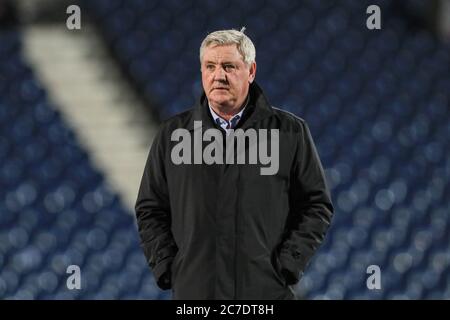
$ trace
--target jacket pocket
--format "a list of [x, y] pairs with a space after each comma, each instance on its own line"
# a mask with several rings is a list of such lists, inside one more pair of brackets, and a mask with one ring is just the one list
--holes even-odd
[[287, 285], [286, 280], [282, 274], [281, 273], [281, 263], [279, 259], [278, 255], [276, 251], [275, 250], [272, 254], [271, 259], [272, 270], [276, 278], [280, 284], [284, 287], [288, 286]]
[[171, 283], [173, 288], [174, 286], [176, 281], [176, 277], [179, 269], [179, 267], [182, 262], [182, 257], [181, 250], [178, 250], [178, 251], [171, 265]]

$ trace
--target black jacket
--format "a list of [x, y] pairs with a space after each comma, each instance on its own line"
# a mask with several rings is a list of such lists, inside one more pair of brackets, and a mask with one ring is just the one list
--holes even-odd
[[187, 128], [191, 134], [194, 129], [194, 120], [202, 120], [203, 132], [208, 128], [221, 128], [212, 120], [204, 93], [193, 109], [177, 115], [164, 122], [155, 138], [145, 167], [135, 208], [139, 231], [144, 252], [159, 287], [163, 289], [173, 288], [173, 299], [296, 299], [292, 286], [297, 283], [309, 261], [323, 240], [332, 218], [333, 208], [322, 167], [309, 130], [305, 121], [287, 112], [271, 107], [259, 86], [254, 82], [250, 87], [250, 101], [236, 129], [279, 129], [279, 171], [274, 175], [260, 175], [261, 164], [174, 164], [171, 159], [171, 149], [179, 142], [171, 140], [171, 133], [178, 128]]

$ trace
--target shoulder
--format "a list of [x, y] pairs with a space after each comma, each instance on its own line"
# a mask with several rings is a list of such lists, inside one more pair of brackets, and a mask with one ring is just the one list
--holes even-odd
[[280, 123], [280, 127], [290, 131], [301, 132], [302, 132], [307, 128], [307, 124], [305, 120], [302, 118], [292, 113], [273, 106], [272, 105], [272, 109], [274, 113], [274, 116], [278, 119]]
[[157, 137], [163, 139], [170, 135], [173, 131], [177, 129], [188, 128], [188, 125], [192, 120], [194, 108], [185, 111], [177, 114], [165, 120], [161, 121], [160, 125], [158, 130]]
[[170, 131], [179, 128], [187, 128], [188, 124], [191, 119], [193, 115], [194, 109], [192, 108], [190, 109], [185, 111], [177, 114], [167, 119], [162, 121], [160, 125], [160, 129], [163, 131], [169, 130]]
[[188, 124], [191, 120], [193, 116], [194, 109], [192, 108], [188, 110], [177, 114], [165, 120], [161, 121], [155, 135], [153, 139], [152, 145], [157, 149], [165, 149], [168, 145], [170, 141], [172, 133], [177, 129], [187, 128]]

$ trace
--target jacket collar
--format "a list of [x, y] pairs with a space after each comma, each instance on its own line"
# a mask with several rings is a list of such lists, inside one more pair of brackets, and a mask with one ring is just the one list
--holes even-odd
[[[273, 110], [259, 85], [254, 81], [249, 88], [250, 100], [236, 128], [240, 128], [244, 129], [249, 127], [254, 123], [270, 116], [273, 114]], [[194, 121], [202, 121], [202, 127], [206, 129], [209, 128], [218, 128], [217, 124], [215, 124], [209, 111], [207, 98], [204, 92], [202, 94], [195, 104], [192, 117], [188, 124], [188, 130], [194, 130]]]

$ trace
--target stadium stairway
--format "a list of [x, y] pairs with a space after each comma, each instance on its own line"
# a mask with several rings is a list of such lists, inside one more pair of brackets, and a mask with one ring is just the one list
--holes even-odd
[[86, 24], [80, 30], [70, 31], [63, 25], [45, 24], [41, 25], [32, 25], [24, 30], [24, 53], [33, 64], [38, 76], [47, 89], [51, 98], [55, 101], [67, 123], [78, 133], [81, 143], [91, 154], [95, 165], [103, 172], [112, 188], [119, 193], [130, 213], [134, 212], [133, 208], [149, 147], [154, 135], [155, 125], [147, 112], [142, 111], [143, 106], [125, 81], [102, 45], [102, 41], [96, 37], [95, 31]]

